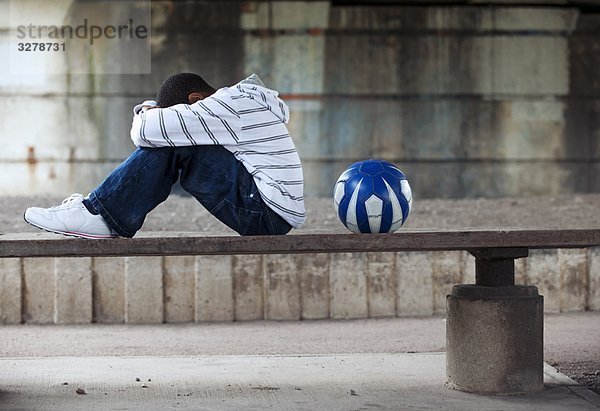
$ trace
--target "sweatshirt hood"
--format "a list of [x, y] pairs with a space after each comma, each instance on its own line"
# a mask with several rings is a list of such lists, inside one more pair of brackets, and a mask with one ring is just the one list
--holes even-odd
[[289, 108], [282, 99], [278, 97], [280, 95], [277, 91], [267, 88], [261, 79], [255, 74], [251, 75], [234, 86], [239, 90], [247, 94], [258, 103], [267, 108], [284, 123], [288, 123], [289, 119]]

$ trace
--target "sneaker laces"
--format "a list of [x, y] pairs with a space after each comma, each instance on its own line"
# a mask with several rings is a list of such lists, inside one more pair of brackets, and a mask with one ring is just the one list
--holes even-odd
[[78, 203], [82, 203], [84, 198], [82, 194], [78, 193], [75, 193], [64, 199], [60, 205], [52, 207], [52, 209], [59, 209], [64, 208], [68, 206], [76, 205]]

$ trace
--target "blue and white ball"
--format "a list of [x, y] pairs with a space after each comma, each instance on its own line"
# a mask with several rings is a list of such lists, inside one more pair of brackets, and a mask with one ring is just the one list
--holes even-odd
[[404, 223], [408, 217], [412, 206], [412, 191], [407, 179], [403, 172], [393, 164], [382, 160], [365, 160], [353, 164], [342, 173], [335, 184], [334, 193], [334, 206], [340, 220], [344, 226], [354, 233], [385, 233], [397, 231]]

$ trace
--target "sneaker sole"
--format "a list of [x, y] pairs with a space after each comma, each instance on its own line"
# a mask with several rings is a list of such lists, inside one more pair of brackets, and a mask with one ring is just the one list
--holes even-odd
[[64, 236], [80, 238], [91, 239], [109, 239], [116, 238], [119, 236], [108, 236], [92, 235], [84, 233], [77, 232], [71, 231], [63, 231], [50, 229], [36, 224], [27, 220], [23, 214], [23, 218], [25, 222], [39, 229], [43, 230], [47, 232], [56, 234], [60, 234]]

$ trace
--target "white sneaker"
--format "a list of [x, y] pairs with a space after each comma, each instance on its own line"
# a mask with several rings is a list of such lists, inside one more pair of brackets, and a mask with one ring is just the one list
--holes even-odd
[[72, 195], [64, 200], [61, 205], [45, 209], [37, 207], [31, 207], [26, 210], [24, 214], [25, 221], [32, 225], [47, 231], [66, 235], [94, 239], [111, 238], [119, 236], [106, 223], [104, 219], [99, 215], [94, 215], [89, 212], [83, 203], [84, 197], [78, 193]]

